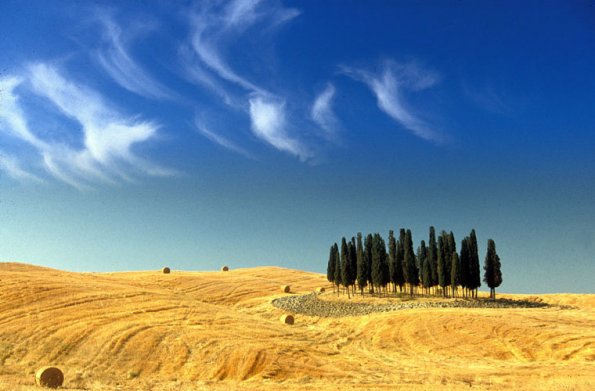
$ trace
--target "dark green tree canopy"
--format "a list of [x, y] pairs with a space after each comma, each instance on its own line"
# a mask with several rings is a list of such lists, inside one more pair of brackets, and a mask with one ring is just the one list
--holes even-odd
[[356, 255], [357, 265], [356, 278], [358, 286], [363, 290], [364, 287], [367, 286], [368, 281], [367, 280], [366, 266], [365, 262], [364, 251], [362, 244], [362, 233], [357, 233]]
[[501, 285], [502, 281], [501, 265], [499, 257], [496, 252], [495, 242], [489, 238], [487, 246], [487, 252], [485, 260], [484, 271], [485, 271], [484, 278], [484, 282], [486, 282], [487, 286], [493, 290]]
[[[460, 286], [463, 296], [477, 297], [477, 289], [481, 284], [481, 273], [479, 263], [477, 240], [475, 230], [472, 229], [469, 236], [463, 238], [458, 252], [453, 232], [442, 230], [437, 238], [434, 227], [430, 227], [428, 246], [423, 239], [415, 252], [411, 229], [400, 228], [398, 240], [393, 229], [388, 232], [388, 247], [380, 233], [368, 234], [364, 237], [361, 232], [349, 240], [343, 237], [339, 246], [335, 242], [330, 248], [326, 275], [329, 282], [347, 287], [347, 294], [355, 291], [357, 284], [363, 296], [365, 287], [369, 286], [369, 292], [388, 292], [386, 286], [392, 283], [392, 292], [398, 286], [401, 295], [406, 284], [410, 294], [429, 294], [456, 295]], [[489, 239], [485, 262], [483, 279], [492, 290], [491, 295], [495, 298], [495, 290], [502, 282], [502, 276], [500, 259], [496, 252], [494, 240]], [[428, 289], [439, 285], [442, 289]], [[426, 289], [417, 290], [420, 286]]]
[[429, 286], [434, 286], [438, 285], [437, 257], [437, 247], [435, 233], [435, 229], [432, 225], [429, 230], [428, 255], [428, 263], [429, 271], [431, 278], [431, 285]]
[[330, 249], [329, 258], [327, 266], [327, 280], [332, 283], [334, 283], [335, 273], [335, 251], [336, 243], [330, 247]]

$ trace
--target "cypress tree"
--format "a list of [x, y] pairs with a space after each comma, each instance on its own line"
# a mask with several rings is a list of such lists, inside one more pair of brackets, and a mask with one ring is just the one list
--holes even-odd
[[365, 267], [366, 269], [364, 253], [362, 245], [362, 234], [358, 232], [357, 237], [356, 255], [357, 261], [357, 268], [356, 277], [358, 285], [360, 289], [361, 294], [363, 297], [363, 291], [367, 284], [367, 277]]
[[[349, 251], [346, 239], [343, 236], [341, 246], [341, 283], [345, 288], [348, 288], [350, 271], [349, 269], [350, 265], [348, 254]], [[349, 290], [347, 289], [347, 293], [349, 297]]]
[[364, 246], [365, 247], [364, 254], [365, 274], [365, 278], [370, 288], [369, 293], [374, 293], [374, 287], [372, 282], [371, 273], [372, 264], [373, 242], [373, 238], [371, 234], [368, 234], [365, 239]]
[[457, 286], [460, 284], [459, 271], [460, 270], [459, 265], [459, 258], [456, 252], [453, 252], [451, 256], [451, 281], [452, 297], [456, 297]]
[[372, 242], [372, 253], [371, 276], [372, 284], [375, 286], [375, 292], [379, 290], [383, 280], [382, 271], [382, 263], [380, 251], [379, 238], [379, 234], [374, 234]]
[[390, 229], [389, 234], [389, 242], [388, 246], [389, 248], [388, 257], [389, 279], [393, 284], [393, 292], [396, 292], [397, 279], [396, 268], [396, 255], [397, 249], [396, 240], [394, 236], [394, 231]]
[[335, 258], [335, 259], [334, 281], [337, 289], [337, 294], [341, 293], [340, 292], [340, 286], [342, 279], [341, 263], [339, 250], [338, 245], [335, 245], [335, 252], [334, 250]]
[[396, 283], [399, 287], [399, 291], [402, 293], [405, 282], [404, 265], [404, 252], [405, 236], [406, 234], [404, 229], [400, 229], [399, 241], [397, 241], [396, 256], [395, 269], [396, 277], [395, 279]]
[[381, 270], [381, 279], [380, 284], [381, 288], [384, 288], [385, 292], [390, 279], [389, 278], [388, 257], [386, 249], [386, 245], [384, 240], [380, 234], [377, 234], [378, 238], [378, 251], [380, 260]]
[[428, 257], [428, 264], [430, 276], [430, 288], [438, 285], [437, 259], [437, 249], [435, 233], [435, 228], [432, 226], [430, 226], [429, 231], [428, 254], [427, 259]]
[[460, 258], [460, 284], [463, 290], [463, 295], [466, 296], [466, 292], [469, 288], [470, 278], [470, 257], [468, 245], [469, 238], [465, 237], [461, 243]]
[[444, 235], [445, 241], [443, 257], [444, 257], [444, 262], [446, 278], [447, 286], [450, 286], [451, 280], [452, 257], [452, 253], [456, 251], [456, 246], [454, 242], [454, 236], [452, 232], [448, 233], [442, 230], [442, 235]]
[[481, 274], [477, 241], [476, 234], [474, 229], [472, 229], [469, 238], [468, 246], [469, 252], [469, 287], [474, 293], [474, 297], [477, 298], [477, 290], [481, 285]]
[[334, 286], [335, 260], [335, 252], [334, 254], [336, 244], [335, 242], [330, 248], [329, 258], [327, 266], [327, 279], [332, 285], [333, 283], [333, 288], [334, 290]]
[[445, 238], [442, 234], [438, 239], [437, 252], [437, 268], [438, 284], [442, 289], [442, 293], [445, 298], [446, 292], [445, 288], [447, 285], [447, 277], [445, 271], [444, 253], [445, 251]]
[[496, 296], [495, 288], [499, 286], [502, 282], [502, 278], [501, 267], [500, 259], [496, 252], [495, 243], [492, 239], [488, 239], [487, 252], [485, 259], [484, 272], [485, 270], [484, 280], [490, 289], [490, 298], [495, 300]]
[[[458, 282], [460, 279], [460, 267], [459, 260], [456, 247], [456, 243], [454, 235], [451, 230], [448, 237], [449, 257], [449, 282], [451, 286], [453, 279]], [[457, 265], [455, 266], [452, 265], [455, 261], [453, 254], [457, 254]], [[452, 270], [454, 270], [459, 274], [452, 277]], [[456, 286], [453, 286], [454, 290], [456, 291]]]
[[431, 285], [431, 277], [428, 257], [426, 245], [424, 240], [422, 240], [418, 251], [418, 255], [420, 274], [422, 286], [426, 291], [427, 294], [427, 290]]
[[413, 290], [416, 285], [417, 287], [417, 273], [415, 263], [415, 256], [413, 250], [413, 246], [411, 234], [411, 230], [407, 230], [405, 234], [404, 253], [404, 258], [403, 265], [405, 276], [405, 281], [409, 284], [410, 292], [410, 296], [413, 297]]
[[357, 264], [356, 245], [355, 238], [352, 237], [352, 240], [349, 242], [348, 247], [349, 274], [348, 277], [348, 288], [351, 287], [352, 289], [352, 293], [355, 293], [355, 285], [357, 268]]

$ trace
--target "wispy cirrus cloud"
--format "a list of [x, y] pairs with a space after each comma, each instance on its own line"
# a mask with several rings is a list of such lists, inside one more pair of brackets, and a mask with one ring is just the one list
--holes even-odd
[[0, 170], [6, 173], [10, 177], [18, 181], [33, 182], [39, 183], [44, 181], [42, 179], [24, 169], [19, 161], [16, 157], [7, 154], [0, 151]]
[[324, 137], [330, 141], [336, 141], [336, 136], [339, 122], [333, 110], [332, 105], [336, 90], [332, 84], [328, 83], [325, 88], [315, 99], [310, 111], [310, 115], [312, 119], [324, 132]]
[[253, 159], [254, 157], [247, 151], [243, 148], [239, 146], [234, 142], [221, 135], [216, 133], [204, 124], [200, 119], [196, 118], [195, 121], [195, 126], [198, 132], [206, 138], [214, 143], [219, 145], [226, 149], [240, 154], [248, 158]]
[[248, 29], [259, 23], [267, 29], [284, 23], [299, 15], [299, 11], [292, 8], [285, 8], [275, 1], [257, 0], [237, 0], [226, 3], [205, 3], [191, 18], [191, 22], [194, 27], [191, 38], [191, 46], [201, 62], [195, 66], [205, 66], [220, 78], [232, 83], [248, 91], [263, 94], [269, 93], [260, 86], [239, 74], [231, 67], [223, 54], [224, 49], [235, 39], [242, 36]]
[[386, 61], [383, 65], [382, 70], [376, 73], [363, 69], [347, 67], [340, 67], [341, 71], [354, 79], [365, 83], [375, 96], [380, 109], [416, 136], [426, 140], [438, 143], [444, 142], [444, 136], [425, 121], [418, 117], [407, 104], [404, 95], [405, 90], [419, 91], [429, 88], [437, 83], [438, 77], [435, 73], [425, 70], [413, 63], [401, 64], [391, 61]]
[[[81, 190], [90, 188], [95, 181], [115, 184], [120, 180], [132, 181], [137, 175], [171, 175], [175, 172], [160, 167], [135, 155], [132, 151], [132, 147], [155, 137], [159, 126], [155, 123], [124, 116], [106, 102], [102, 96], [90, 89], [65, 78], [53, 67], [43, 63], [30, 65], [24, 77], [10, 77], [0, 80], [3, 90], [0, 105], [3, 109], [0, 113], [1, 130], [4, 134], [25, 142], [36, 150], [46, 171], [55, 178]], [[43, 138], [30, 128], [26, 115], [35, 116], [35, 113], [25, 113], [19, 102], [20, 94], [15, 90], [21, 86], [21, 93], [33, 94], [43, 98], [54, 106], [60, 114], [69, 118], [80, 125], [81, 147], [58, 142], [47, 137]]]
[[285, 102], [275, 101], [263, 96], [254, 96], [250, 101], [250, 115], [252, 123], [252, 129], [255, 135], [280, 150], [287, 152], [296, 156], [303, 161], [307, 160], [312, 157], [311, 151], [304, 145], [300, 141], [293, 138], [287, 133], [287, 125], [285, 109]]
[[[257, 30], [266, 31], [290, 21], [301, 13], [296, 9], [284, 7], [276, 0], [237, 0], [229, 2], [202, 3], [191, 17], [192, 32], [190, 40], [191, 56], [186, 49], [182, 51], [186, 60], [187, 75], [222, 98], [225, 104], [247, 115], [250, 120], [250, 128], [254, 135], [276, 149], [293, 155], [303, 160], [307, 159], [311, 154], [287, 121], [285, 99], [267, 88], [236, 71], [230, 64], [226, 56], [232, 43]], [[218, 140], [212, 132], [205, 133], [203, 128], [202, 134], [217, 143], [233, 150], [238, 148], [229, 148], [230, 140]]]
[[98, 62], [107, 73], [122, 87], [134, 93], [147, 98], [158, 99], [168, 99], [175, 95], [171, 90], [156, 80], [145, 71], [131, 56], [130, 51], [124, 38], [122, 30], [110, 16], [104, 13], [99, 20], [103, 30], [104, 43], [101, 48], [96, 51], [96, 57]]
[[497, 92], [491, 83], [486, 83], [483, 88], [476, 88], [467, 83], [463, 83], [462, 87], [464, 95], [465, 95], [473, 102], [477, 105], [486, 110], [498, 114], [509, 115], [513, 113], [511, 105], [504, 99], [502, 94]]

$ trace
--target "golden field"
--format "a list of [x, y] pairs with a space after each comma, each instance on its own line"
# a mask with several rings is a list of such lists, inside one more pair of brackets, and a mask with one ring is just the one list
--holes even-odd
[[[58, 365], [65, 373], [64, 388], [72, 390], [360, 390], [457, 390], [461, 389], [534, 390], [595, 390], [595, 295], [558, 294], [531, 296], [553, 305], [547, 308], [515, 309], [485, 309], [441, 308], [404, 310], [356, 317], [322, 318], [297, 315], [294, 326], [282, 324], [278, 318], [284, 313], [271, 305], [271, 300], [289, 294], [281, 292], [281, 284], [291, 285], [292, 294], [308, 293], [320, 286], [328, 287], [321, 299], [332, 297], [325, 275], [273, 267], [241, 269], [224, 272], [185, 272], [174, 270], [168, 275], [158, 271], [115, 273], [73, 273], [15, 263], [0, 263], [0, 390], [34, 390], [34, 370], [45, 365]], [[500, 295], [509, 298], [527, 299], [522, 295]]]

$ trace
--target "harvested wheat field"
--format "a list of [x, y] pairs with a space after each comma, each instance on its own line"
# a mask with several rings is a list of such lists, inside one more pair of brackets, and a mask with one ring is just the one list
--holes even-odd
[[[0, 270], [0, 388], [4, 390], [35, 390], [35, 371], [44, 366], [56, 366], [64, 372], [64, 388], [72, 390], [321, 390], [354, 389], [363, 390], [486, 389], [519, 390], [524, 389], [595, 390], [595, 295], [505, 295], [510, 299], [547, 303], [547, 307], [525, 308], [415, 308], [357, 316], [320, 317], [295, 314], [295, 323], [289, 326], [278, 320], [287, 312], [272, 305], [274, 299], [308, 294], [322, 286], [327, 290], [315, 298], [321, 301], [337, 301], [322, 274], [271, 267], [231, 270], [227, 272], [181, 272], [165, 275], [161, 271], [114, 273], [74, 273], [14, 263], [2, 263]], [[292, 295], [279, 291], [280, 285], [291, 285]]]

